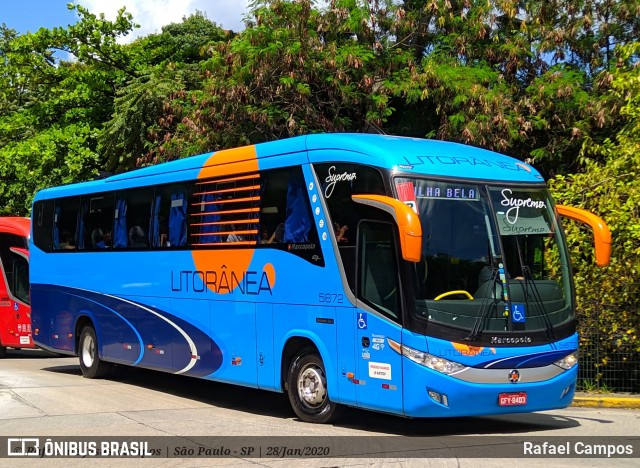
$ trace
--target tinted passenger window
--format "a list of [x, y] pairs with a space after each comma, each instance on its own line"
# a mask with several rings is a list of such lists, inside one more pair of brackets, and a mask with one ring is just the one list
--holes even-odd
[[356, 232], [358, 222], [366, 216], [369, 210], [362, 205], [353, 202], [352, 195], [363, 194], [386, 195], [385, 188], [381, 174], [377, 169], [356, 164], [328, 163], [314, 166], [328, 209], [344, 270], [350, 289], [355, 292], [355, 282], [356, 258], [355, 254]]
[[193, 209], [189, 205], [189, 197], [193, 190], [192, 186], [188, 186], [183, 184], [172, 184], [174, 185], [163, 186], [156, 189], [153, 202], [152, 223], [150, 242], [153, 247], [172, 248], [184, 247], [188, 245], [187, 226], [188, 213]]
[[385, 189], [382, 177], [379, 171], [373, 168], [356, 164], [331, 163], [315, 165], [316, 172], [321, 185], [323, 195], [329, 209], [332, 223], [338, 244], [342, 246], [355, 244], [355, 230], [360, 217], [361, 210], [352, 200], [352, 195], [363, 194], [385, 195]]
[[45, 251], [50, 251], [52, 247], [53, 213], [54, 205], [53, 201], [41, 201], [34, 204], [32, 219], [33, 226], [32, 227], [34, 244], [39, 248]]
[[260, 201], [260, 176], [256, 174], [245, 174], [236, 176], [229, 176], [198, 182], [192, 199], [193, 211], [190, 224], [192, 228], [190, 234], [192, 245], [202, 247], [208, 246], [251, 245], [256, 245], [258, 238], [259, 211]]
[[84, 249], [83, 221], [80, 209], [80, 197], [70, 197], [56, 200], [54, 209], [53, 230], [53, 250], [67, 250]]
[[319, 266], [324, 266], [305, 181], [301, 167], [295, 167], [248, 174], [221, 177], [198, 182], [190, 202], [192, 209], [189, 214], [189, 237], [193, 247], [200, 248], [258, 247], [280, 249], [306, 259]]
[[147, 249], [150, 244], [152, 228], [151, 223], [151, 208], [153, 197], [153, 189], [136, 189], [116, 193], [115, 221], [113, 242], [115, 248]]

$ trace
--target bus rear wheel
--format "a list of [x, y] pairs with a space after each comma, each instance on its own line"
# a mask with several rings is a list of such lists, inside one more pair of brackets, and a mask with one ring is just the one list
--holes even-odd
[[81, 331], [79, 343], [79, 360], [82, 373], [85, 378], [101, 378], [106, 376], [110, 369], [110, 364], [100, 359], [98, 352], [98, 344], [96, 334], [94, 328], [90, 326], [85, 326]]
[[304, 422], [317, 423], [327, 423], [337, 416], [338, 405], [330, 400], [328, 393], [324, 366], [321, 358], [315, 351], [307, 350], [299, 354], [293, 361], [289, 369], [287, 385], [289, 401], [296, 415]]
[[0, 346], [0, 358], [4, 358], [6, 355], [6, 347], [1, 345]]

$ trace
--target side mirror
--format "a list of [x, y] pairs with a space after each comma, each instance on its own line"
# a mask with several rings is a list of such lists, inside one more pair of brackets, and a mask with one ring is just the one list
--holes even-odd
[[352, 198], [354, 202], [374, 207], [387, 212], [394, 218], [399, 230], [402, 256], [405, 260], [418, 263], [421, 259], [422, 231], [419, 217], [409, 206], [402, 202], [391, 197], [378, 195], [353, 195]]
[[599, 217], [588, 211], [572, 207], [561, 205], [556, 205], [556, 209], [559, 215], [589, 225], [593, 231], [594, 235], [594, 245], [596, 265], [600, 267], [608, 266], [610, 260], [610, 256], [612, 239], [610, 231], [606, 223]]

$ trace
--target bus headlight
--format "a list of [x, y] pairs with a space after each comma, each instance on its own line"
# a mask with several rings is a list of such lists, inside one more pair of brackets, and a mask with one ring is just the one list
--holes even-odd
[[576, 352], [570, 354], [559, 360], [554, 363], [555, 365], [564, 369], [568, 370], [574, 367], [578, 362], [578, 351], [574, 351]]
[[394, 342], [395, 346], [391, 347], [397, 351], [400, 347], [402, 355], [403, 355], [415, 362], [429, 368], [448, 375], [463, 371], [467, 366], [439, 357], [435, 356], [425, 352], [419, 351], [404, 345], [399, 345]]

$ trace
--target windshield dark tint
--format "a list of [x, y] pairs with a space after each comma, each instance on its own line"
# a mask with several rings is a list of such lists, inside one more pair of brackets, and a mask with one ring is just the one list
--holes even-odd
[[423, 231], [422, 260], [414, 266], [416, 312], [431, 322], [458, 329], [460, 339], [477, 339], [495, 332], [542, 331], [552, 334], [555, 327], [573, 319], [566, 253], [562, 247], [550, 199], [545, 189], [524, 189], [438, 182], [420, 179], [396, 179], [395, 185], [399, 199], [413, 207], [420, 217]]

